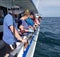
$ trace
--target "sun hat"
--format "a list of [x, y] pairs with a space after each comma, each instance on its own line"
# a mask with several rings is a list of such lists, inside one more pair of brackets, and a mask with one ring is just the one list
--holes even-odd
[[20, 14], [21, 12], [19, 6], [12, 6], [11, 9], [8, 10], [8, 13], [15, 14]]

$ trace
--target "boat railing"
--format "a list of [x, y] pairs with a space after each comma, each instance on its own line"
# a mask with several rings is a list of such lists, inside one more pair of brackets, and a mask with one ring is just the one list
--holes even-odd
[[[20, 43], [20, 45], [15, 49], [13, 49], [15, 50], [11, 52], [9, 56], [9, 57], [13, 57], [17, 55], [21, 50], [24, 45], [24, 43]], [[35, 33], [30, 33], [27, 37], [26, 39], [30, 42], [31, 39], [33, 34]], [[28, 44], [29, 44], [29, 43], [28, 42]]]
[[[21, 43], [15, 50], [10, 53], [9, 57], [14, 57], [18, 55], [18, 54], [22, 49], [24, 45], [24, 43]], [[37, 29], [33, 32], [35, 33], [30, 33], [27, 37], [28, 42], [29, 40], [28, 45], [30, 43], [32, 38], [33, 38], [34, 35], [36, 35]], [[38, 27], [37, 26], [37, 28], [38, 28]]]

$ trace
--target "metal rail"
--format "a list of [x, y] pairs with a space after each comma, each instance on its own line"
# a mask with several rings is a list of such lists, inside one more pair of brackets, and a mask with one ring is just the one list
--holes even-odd
[[[15, 50], [10, 53], [9, 57], [14, 57], [20, 50], [21, 52], [21, 50], [24, 45], [24, 43], [21, 43]], [[28, 40], [31, 39], [33, 33], [30, 33], [27, 37], [26, 39]]]
[[[20, 52], [21, 50], [24, 45], [24, 43], [21, 43], [15, 50], [10, 53], [9, 57], [14, 57], [17, 53], [18, 55], [19, 50]], [[33, 36], [37, 35], [35, 34], [37, 30], [35, 32], [30, 34], [27, 36], [27, 40], [31, 40], [32, 36]], [[32, 41], [36, 42], [38, 42], [33, 39]]]

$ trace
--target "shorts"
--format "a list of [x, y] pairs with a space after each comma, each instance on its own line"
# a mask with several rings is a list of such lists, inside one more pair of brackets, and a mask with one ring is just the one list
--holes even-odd
[[11, 46], [7, 44], [8, 43], [5, 43], [5, 47], [6, 53], [9, 53], [13, 51], [14, 50], [10, 47], [12, 46], [15, 50], [16, 47], [16, 44], [11, 45]]

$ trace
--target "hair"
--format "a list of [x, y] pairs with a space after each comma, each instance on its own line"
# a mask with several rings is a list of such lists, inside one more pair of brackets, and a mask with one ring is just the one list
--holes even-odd
[[26, 14], [26, 16], [30, 15], [30, 12], [27, 8], [24, 12], [24, 17]]
[[30, 15], [33, 15], [33, 20], [35, 20], [35, 16], [33, 12], [31, 12]]
[[34, 13], [32, 12], [29, 14], [34, 16]]

